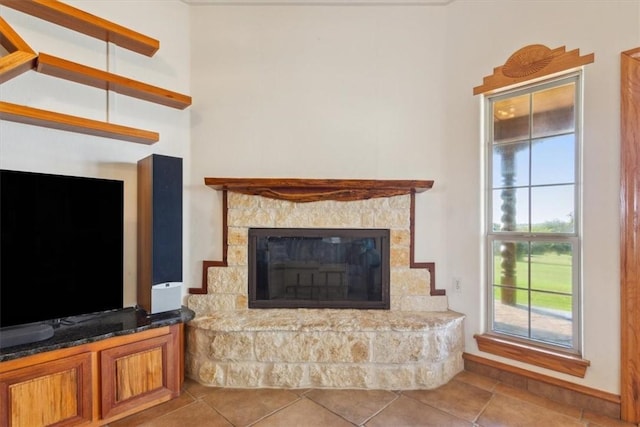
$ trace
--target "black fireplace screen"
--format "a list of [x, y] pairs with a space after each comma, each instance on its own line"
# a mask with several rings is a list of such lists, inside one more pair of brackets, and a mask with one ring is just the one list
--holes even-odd
[[342, 308], [389, 309], [389, 229], [300, 229], [254, 228], [249, 230], [249, 308]]

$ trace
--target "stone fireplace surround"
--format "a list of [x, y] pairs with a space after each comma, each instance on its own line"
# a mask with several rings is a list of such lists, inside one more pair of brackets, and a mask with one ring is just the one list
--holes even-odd
[[[207, 178], [214, 189], [224, 190], [226, 217], [226, 262], [206, 269], [206, 291], [188, 296], [188, 307], [197, 314], [187, 325], [186, 375], [204, 385], [243, 388], [277, 387], [289, 388], [430, 389], [444, 384], [463, 369], [463, 315], [448, 310], [446, 295], [435, 291], [428, 269], [414, 267], [412, 246], [415, 185], [390, 193], [381, 180], [363, 194], [325, 185], [314, 189], [312, 180], [283, 180], [288, 188], [266, 189], [262, 185], [249, 190], [220, 186]], [[324, 309], [248, 309], [248, 231], [250, 227], [307, 228], [388, 228], [391, 236], [390, 279], [391, 309], [386, 310]], [[293, 188], [302, 182], [308, 185]]]

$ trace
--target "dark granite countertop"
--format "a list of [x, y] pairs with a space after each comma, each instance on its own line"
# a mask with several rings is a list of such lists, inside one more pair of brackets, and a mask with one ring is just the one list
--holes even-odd
[[133, 307], [98, 313], [70, 317], [54, 324], [54, 333], [53, 337], [37, 342], [9, 347], [0, 348], [0, 362], [11, 360], [43, 352], [65, 348], [98, 341], [117, 336], [125, 335], [143, 331], [149, 329], [157, 328], [190, 321], [196, 315], [193, 311], [183, 306], [182, 309], [149, 315], [144, 310]]

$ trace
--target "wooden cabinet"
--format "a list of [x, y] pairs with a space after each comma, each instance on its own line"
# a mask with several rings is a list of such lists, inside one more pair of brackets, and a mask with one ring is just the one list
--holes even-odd
[[52, 425], [63, 426], [86, 425], [102, 425], [179, 396], [183, 378], [183, 324], [177, 324], [63, 349], [51, 351], [0, 363], [0, 427], [31, 427]]
[[91, 386], [92, 358], [90, 352], [85, 352], [80, 354], [17, 369], [0, 374], [0, 414], [2, 414], [1, 426], [27, 427], [65, 422], [63, 425], [80, 425], [91, 421], [92, 411]]
[[169, 400], [179, 395], [180, 387], [180, 373], [177, 368], [179, 364], [178, 360], [179, 338], [175, 333], [136, 342], [107, 349], [100, 352], [101, 378], [102, 383], [101, 402], [101, 416], [105, 419], [134, 410], [138, 410], [142, 406], [150, 406], [161, 400]]

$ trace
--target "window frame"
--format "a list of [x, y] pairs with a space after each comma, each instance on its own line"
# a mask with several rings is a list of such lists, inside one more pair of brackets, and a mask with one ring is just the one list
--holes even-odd
[[[582, 279], [581, 275], [582, 255], [582, 190], [583, 98], [584, 76], [581, 68], [549, 78], [532, 82], [485, 95], [483, 101], [484, 112], [483, 121], [485, 130], [483, 139], [485, 200], [484, 243], [486, 306], [485, 330], [501, 339], [575, 355], [582, 355]], [[493, 226], [493, 209], [494, 187], [493, 176], [494, 121], [493, 114], [493, 104], [498, 101], [565, 85], [571, 83], [575, 84], [574, 114], [574, 190], [574, 232], [554, 233], [532, 232], [530, 228], [526, 231], [494, 231]], [[497, 241], [535, 242], [539, 241], [572, 244], [572, 282], [571, 286], [572, 308], [572, 333], [571, 346], [565, 346], [537, 339], [531, 337], [531, 318], [528, 319], [528, 338], [495, 329], [494, 290], [499, 280], [494, 280], [495, 268], [494, 269], [493, 244]], [[528, 141], [530, 148], [533, 141], [547, 136], [532, 138], [532, 129], [530, 125], [528, 134], [525, 138], [510, 141]], [[517, 188], [526, 188], [530, 194], [531, 189], [538, 187], [531, 182]], [[530, 124], [534, 113], [530, 108], [528, 115]], [[527, 213], [529, 218], [533, 206], [529, 204]], [[531, 173], [531, 158], [527, 169]], [[528, 308], [530, 312], [532, 306], [529, 299]], [[531, 292], [530, 283], [527, 291]]]

